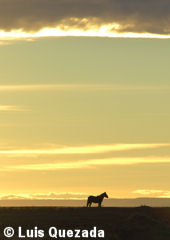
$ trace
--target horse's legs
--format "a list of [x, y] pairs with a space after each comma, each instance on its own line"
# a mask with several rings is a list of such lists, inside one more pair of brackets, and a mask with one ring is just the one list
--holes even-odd
[[98, 207], [101, 207], [101, 202], [99, 202], [98, 205]]
[[87, 207], [91, 206], [90, 205], [90, 203], [88, 199], [87, 201]]
[[91, 207], [92, 202], [88, 199], [87, 202], [87, 207]]

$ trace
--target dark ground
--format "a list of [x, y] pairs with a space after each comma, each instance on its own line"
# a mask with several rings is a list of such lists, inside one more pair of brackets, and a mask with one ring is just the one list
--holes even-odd
[[[152, 208], [144, 206], [143, 207], [129, 208], [117, 208], [111, 207], [95, 208], [89, 208], [81, 207], [83, 208], [69, 207], [8, 207], [0, 207], [0, 240], [8, 239], [3, 236], [3, 229], [8, 226], [14, 227], [16, 234], [18, 226], [22, 226], [23, 229], [31, 229], [36, 226], [46, 232], [49, 227], [54, 226], [59, 229], [91, 229], [95, 226], [99, 229], [105, 229], [105, 239], [108, 240], [170, 240], [170, 208]], [[11, 240], [20, 239], [16, 236], [11, 238]], [[43, 239], [52, 239], [46, 235]], [[81, 239], [88, 239], [86, 238], [78, 238]]]

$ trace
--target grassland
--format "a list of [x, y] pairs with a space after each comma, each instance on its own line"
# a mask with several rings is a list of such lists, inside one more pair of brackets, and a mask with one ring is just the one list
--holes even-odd
[[[18, 226], [22, 226], [23, 229], [32, 229], [36, 226], [40, 229], [47, 231], [49, 227], [54, 226], [59, 229], [90, 229], [95, 226], [99, 229], [103, 229], [105, 232], [105, 239], [108, 240], [170, 240], [170, 208], [152, 208], [144, 206], [142, 207], [130, 208], [102, 207], [104, 208], [66, 207], [0, 207], [0, 239], [8, 239], [3, 237], [3, 229], [8, 226], [13, 227], [17, 233]], [[46, 236], [42, 239], [51, 239]], [[18, 239], [17, 236], [10, 239]]]

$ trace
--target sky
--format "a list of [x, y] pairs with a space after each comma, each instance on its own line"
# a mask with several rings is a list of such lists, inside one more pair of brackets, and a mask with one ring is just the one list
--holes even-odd
[[19, 0], [15, 1], [7, 0], [0, 0], [0, 63], [1, 67], [0, 76], [0, 177], [1, 187], [0, 198], [5, 199], [22, 198], [46, 199], [67, 198], [85, 198], [89, 195], [97, 195], [106, 191], [110, 197], [124, 198], [145, 197], [170, 197], [169, 181], [170, 159], [170, 140], [169, 131], [170, 113], [169, 104], [170, 100], [169, 67], [170, 50], [169, 45], [169, 1], [156, 1], [90, 0], [51, 0], [31, 1]]

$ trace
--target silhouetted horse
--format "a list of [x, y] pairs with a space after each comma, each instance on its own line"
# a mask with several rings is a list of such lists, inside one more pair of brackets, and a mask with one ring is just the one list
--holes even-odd
[[91, 207], [91, 204], [94, 203], [98, 203], [98, 207], [101, 207], [101, 204], [104, 198], [104, 197], [108, 198], [108, 196], [106, 192], [102, 193], [101, 195], [97, 196], [89, 196], [87, 202], [87, 207]]

